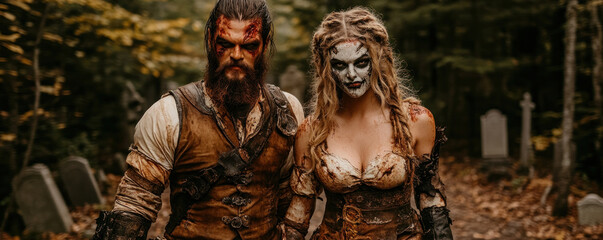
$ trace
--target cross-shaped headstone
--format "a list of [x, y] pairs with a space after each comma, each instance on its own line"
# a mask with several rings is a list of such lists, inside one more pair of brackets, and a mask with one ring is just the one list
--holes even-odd
[[525, 92], [523, 96], [523, 100], [519, 103], [522, 108], [522, 131], [521, 135], [520, 158], [520, 165], [525, 168], [529, 167], [529, 161], [528, 163], [530, 152], [531, 142], [530, 138], [531, 126], [531, 112], [535, 106], [531, 100], [531, 96], [529, 92]]

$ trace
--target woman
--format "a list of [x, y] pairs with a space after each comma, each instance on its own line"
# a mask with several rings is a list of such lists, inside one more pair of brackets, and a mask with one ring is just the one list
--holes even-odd
[[[440, 237], [436, 239], [452, 239], [442, 185], [437, 174], [437, 151], [439, 143], [434, 147], [436, 131], [431, 113], [414, 98], [409, 97], [410, 89], [401, 84], [399, 69], [388, 41], [388, 35], [383, 23], [368, 10], [358, 7], [347, 11], [330, 13], [323, 21], [313, 37], [312, 50], [315, 70], [313, 113], [304, 121], [297, 134], [295, 149], [295, 167], [290, 181], [294, 196], [284, 221], [283, 232], [287, 239], [304, 239], [317, 196], [323, 187], [327, 197], [325, 217], [312, 239], [422, 239]], [[413, 197], [417, 198], [423, 221], [410, 205]], [[414, 182], [416, 196], [411, 196]], [[421, 176], [413, 176], [420, 171]]]

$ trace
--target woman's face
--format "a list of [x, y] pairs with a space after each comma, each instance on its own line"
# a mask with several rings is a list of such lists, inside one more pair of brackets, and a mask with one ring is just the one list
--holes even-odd
[[353, 98], [361, 97], [370, 88], [370, 81], [371, 63], [367, 48], [358, 40], [343, 41], [331, 49], [331, 57], [330, 62], [333, 75], [339, 88], [349, 96]]

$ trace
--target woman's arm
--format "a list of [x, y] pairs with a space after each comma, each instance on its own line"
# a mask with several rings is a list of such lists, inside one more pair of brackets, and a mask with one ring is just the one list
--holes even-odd
[[314, 210], [315, 204], [319, 186], [313, 171], [313, 164], [310, 159], [308, 143], [309, 141], [309, 121], [307, 118], [300, 127], [296, 136], [296, 142], [294, 146], [294, 166], [290, 181], [293, 195], [293, 198], [286, 214], [283, 227], [283, 238], [288, 239], [303, 239], [308, 230], [310, 219]]
[[[419, 156], [419, 167], [416, 172], [419, 178], [419, 182], [424, 182], [424, 184], [418, 184], [422, 185], [426, 184], [425, 181], [420, 181], [421, 177], [426, 178], [425, 174], [422, 170], [431, 160], [432, 153], [436, 138], [436, 131], [434, 118], [430, 111], [425, 107], [418, 105], [411, 105], [409, 110], [410, 110], [411, 121], [410, 128], [413, 139], [413, 149], [416, 156]], [[428, 207], [445, 207], [445, 202], [442, 193], [437, 193], [429, 192], [420, 194], [418, 199], [418, 203], [421, 210]], [[437, 170], [437, 166], [433, 166], [437, 171], [434, 172], [439, 182]], [[430, 179], [422, 179], [425, 180], [432, 180]]]
[[415, 171], [415, 198], [421, 211], [421, 215], [424, 229], [424, 238], [429, 239], [452, 239], [452, 233], [450, 227], [451, 221], [448, 215], [449, 210], [446, 207], [446, 202], [444, 186], [439, 176], [438, 168], [439, 162], [439, 147], [446, 139], [443, 133], [443, 129], [435, 129], [435, 122], [431, 113], [428, 109], [418, 105], [411, 105], [410, 108], [411, 121], [410, 128], [413, 139], [413, 149], [419, 160], [418, 165]]

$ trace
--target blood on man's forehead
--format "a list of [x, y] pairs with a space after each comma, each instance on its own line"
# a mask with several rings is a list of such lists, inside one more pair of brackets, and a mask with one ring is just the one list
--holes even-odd
[[246, 20], [230, 19], [224, 15], [220, 15], [216, 22], [217, 30], [217, 36], [231, 36], [231, 34], [239, 31], [243, 32], [244, 41], [250, 40], [256, 38], [256, 37], [261, 39], [260, 33], [262, 29], [262, 20], [259, 18], [255, 18]]

